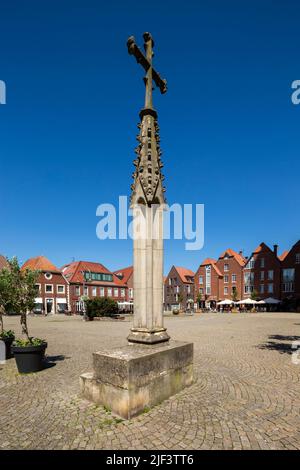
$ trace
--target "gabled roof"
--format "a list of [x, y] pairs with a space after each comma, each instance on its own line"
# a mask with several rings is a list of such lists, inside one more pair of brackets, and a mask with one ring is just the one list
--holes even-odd
[[210, 265], [212, 265], [216, 263], [216, 260], [211, 258], [206, 258], [201, 264], [201, 266]]
[[194, 272], [188, 269], [187, 268], [174, 266], [179, 276], [184, 283], [193, 283], [193, 281], [188, 278], [193, 278], [195, 274]]
[[0, 255], [0, 270], [4, 268], [4, 267], [8, 267], [9, 266], [6, 258], [2, 255]]
[[222, 277], [223, 276], [222, 274], [216, 265], [216, 260], [211, 258], [207, 258], [199, 265], [202, 266], [207, 266], [211, 265], [213, 269], [214, 269], [218, 276]]
[[113, 273], [124, 283], [127, 284], [128, 281], [131, 276], [132, 276], [133, 272], [133, 266], [129, 266], [129, 267], [117, 270]]
[[253, 254], [257, 254], [263, 251], [272, 251], [263, 241], [253, 252]]
[[83, 272], [88, 271], [95, 273], [104, 274], [111, 274], [113, 277], [113, 281], [98, 281], [94, 280], [88, 281], [89, 284], [115, 286], [120, 286], [125, 287], [125, 283], [118, 278], [114, 273], [110, 271], [103, 265], [101, 263], [85, 261], [77, 261], [66, 265], [61, 268], [64, 276], [70, 283], [81, 283], [86, 282], [83, 275]]
[[238, 263], [242, 266], [244, 266], [246, 262], [246, 259], [239, 253], [238, 253], [232, 249], [228, 248], [230, 249], [225, 250], [220, 256], [219, 259], [223, 259], [226, 255], [227, 254], [230, 256], [235, 258]]
[[27, 269], [34, 270], [39, 270], [45, 272], [59, 273], [60, 272], [58, 268], [53, 264], [44, 256], [36, 256], [38, 257], [31, 258], [26, 261], [23, 265], [21, 269], [23, 270]]
[[279, 261], [284, 261], [288, 254], [289, 254], [289, 250], [285, 250], [280, 256], [277, 257], [281, 260]]

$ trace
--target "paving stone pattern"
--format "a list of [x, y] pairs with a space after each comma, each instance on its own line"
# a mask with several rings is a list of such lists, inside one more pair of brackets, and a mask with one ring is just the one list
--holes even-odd
[[[45, 318], [29, 317], [30, 331], [32, 335], [45, 338], [48, 342], [48, 367], [39, 373], [27, 375], [19, 375], [13, 358], [0, 366], [0, 449], [240, 449], [300, 449], [300, 366], [292, 363], [292, 341], [300, 340], [300, 314], [286, 313], [231, 314], [205, 314], [191, 316], [167, 317], [165, 323], [173, 339], [194, 342], [195, 365], [195, 383], [189, 388], [136, 418], [129, 421], [121, 421], [108, 411], [79, 397], [79, 375], [92, 369], [92, 353], [102, 346], [119, 346], [125, 343], [131, 322], [85, 322], [79, 317], [54, 316]], [[5, 326], [20, 331], [19, 318], [5, 318]]]

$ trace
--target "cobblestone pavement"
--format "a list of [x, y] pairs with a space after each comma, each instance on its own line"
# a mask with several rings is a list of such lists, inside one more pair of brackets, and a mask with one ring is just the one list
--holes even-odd
[[[300, 366], [292, 363], [291, 342], [300, 338], [300, 314], [272, 313], [253, 314], [201, 314], [166, 318], [165, 323], [173, 339], [194, 342], [195, 356], [195, 382], [192, 386], [140, 416], [128, 421], [118, 420], [107, 410], [78, 397], [80, 373], [91, 371], [91, 355], [100, 345], [118, 346], [125, 342], [131, 322], [84, 322], [79, 318], [62, 317], [38, 318], [29, 318], [31, 335], [47, 338], [49, 362], [50, 367], [36, 374], [19, 375], [13, 358], [0, 367], [0, 448], [5, 449], [224, 449], [300, 449]], [[5, 320], [6, 327], [19, 331], [18, 317]]]

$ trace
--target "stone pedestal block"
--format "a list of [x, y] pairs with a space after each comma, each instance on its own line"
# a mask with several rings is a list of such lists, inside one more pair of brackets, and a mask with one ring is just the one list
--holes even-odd
[[134, 416], [172, 396], [193, 383], [193, 344], [174, 341], [162, 344], [152, 345], [131, 344], [117, 349], [107, 349], [93, 353], [94, 372], [84, 374], [80, 377], [81, 393], [87, 399], [110, 408], [112, 412], [125, 419], [129, 419]]

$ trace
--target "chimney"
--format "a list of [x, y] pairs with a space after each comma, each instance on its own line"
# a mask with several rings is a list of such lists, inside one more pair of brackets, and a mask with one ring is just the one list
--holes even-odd
[[278, 256], [278, 245], [276, 244], [274, 245], [273, 246], [274, 249], [273, 250], [276, 257]]
[[239, 255], [243, 256], [243, 250], [240, 250], [239, 253]]

